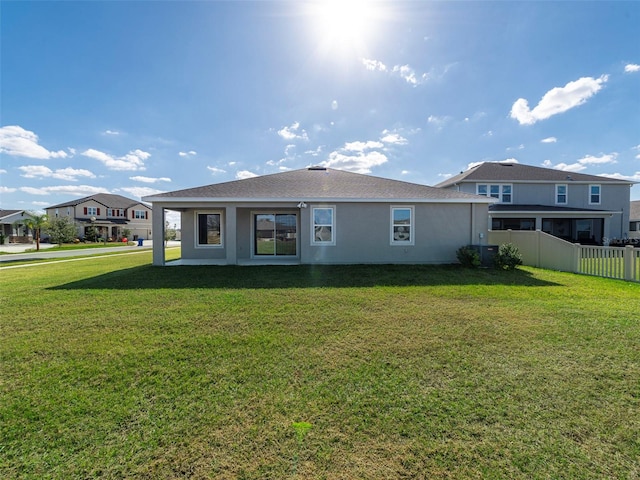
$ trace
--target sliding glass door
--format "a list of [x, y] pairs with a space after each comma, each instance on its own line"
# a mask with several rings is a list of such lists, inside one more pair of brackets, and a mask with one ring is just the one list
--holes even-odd
[[293, 213], [262, 213], [254, 215], [254, 236], [255, 240], [254, 251], [254, 255], [259, 256], [295, 256], [297, 253], [297, 215]]

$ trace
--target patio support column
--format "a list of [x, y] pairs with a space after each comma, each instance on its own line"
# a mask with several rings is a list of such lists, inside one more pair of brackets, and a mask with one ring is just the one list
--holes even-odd
[[152, 265], [156, 266], [165, 266], [165, 247], [164, 243], [165, 233], [165, 208], [157, 204], [152, 207], [153, 257]]
[[226, 221], [225, 232], [226, 240], [225, 238], [226, 258], [227, 264], [237, 264], [237, 208], [234, 206], [230, 206], [226, 208], [225, 223]]

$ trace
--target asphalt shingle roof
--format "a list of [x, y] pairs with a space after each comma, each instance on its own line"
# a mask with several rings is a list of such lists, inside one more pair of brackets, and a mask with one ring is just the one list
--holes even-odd
[[302, 169], [244, 179], [149, 196], [144, 198], [146, 201], [180, 199], [283, 199], [300, 200], [323, 199], [367, 200], [422, 199], [447, 200], [462, 199], [486, 201], [486, 197], [481, 197], [474, 195], [422, 185], [327, 168], [312, 167]]
[[0, 219], [7, 217], [16, 213], [22, 212], [24, 210], [4, 210], [0, 209]]
[[48, 207], [48, 209], [65, 207], [70, 206], [74, 206], [89, 201], [94, 201], [110, 208], [121, 208], [125, 209], [135, 205], [142, 204], [142, 202], [119, 195], [111, 194], [101, 193], [66, 202]]
[[567, 182], [614, 183], [623, 183], [632, 184], [633, 182], [601, 176], [591, 175], [533, 166], [516, 163], [490, 162], [484, 162], [438, 184], [436, 187], [441, 188], [446, 187], [460, 183], [473, 183], [481, 181], [486, 182]]

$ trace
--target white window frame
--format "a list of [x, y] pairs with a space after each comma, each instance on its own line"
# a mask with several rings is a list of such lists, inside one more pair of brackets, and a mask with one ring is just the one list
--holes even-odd
[[[508, 204], [513, 203], [513, 184], [476, 184], [476, 194], [498, 199], [500, 203], [506, 203]], [[497, 187], [498, 191], [496, 197], [491, 191], [493, 187]], [[509, 195], [510, 197], [509, 201], [504, 201], [504, 195]], [[509, 187], [510, 192], [508, 193], [504, 192], [505, 187]], [[484, 187], [485, 192], [481, 192], [481, 187]]]
[[[415, 243], [415, 221], [414, 206], [408, 205], [392, 205], [390, 208], [390, 245], [395, 246], [413, 246]], [[395, 226], [405, 226], [405, 224], [395, 224], [394, 219], [394, 212], [397, 210], [410, 210], [409, 236], [409, 240], [397, 240], [395, 237]]]
[[[602, 189], [600, 184], [589, 184], [588, 189], [588, 195], [589, 205], [600, 205], [602, 200]], [[593, 194], [591, 189], [595, 187], [597, 187], [598, 191], [597, 195], [598, 197], [598, 201], [593, 203], [592, 198]]]
[[[568, 184], [556, 184], [555, 187], [555, 204], [560, 205], [564, 205], [568, 204]], [[563, 202], [559, 201], [559, 195], [564, 195], [565, 199], [565, 201]], [[565, 190], [564, 194], [559, 193], [559, 188], [563, 186]]]
[[[336, 210], [335, 205], [318, 205], [311, 207], [310, 231], [311, 246], [336, 246]], [[315, 210], [331, 210], [331, 223], [315, 223]], [[323, 227], [331, 227], [331, 240], [316, 240], [316, 226]]]
[[[198, 249], [224, 248], [224, 216], [222, 211], [218, 210], [205, 210], [201, 211], [196, 211], [194, 217], [194, 233], [195, 231], [194, 240], [195, 248]], [[220, 244], [203, 244], [199, 243], [199, 215], [220, 215]]]
[[97, 216], [97, 207], [87, 207], [87, 215], [92, 216]]
[[134, 210], [134, 219], [145, 220], [146, 218], [146, 211], [144, 210]]

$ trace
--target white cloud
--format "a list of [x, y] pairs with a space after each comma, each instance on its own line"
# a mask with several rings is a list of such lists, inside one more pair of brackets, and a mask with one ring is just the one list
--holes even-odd
[[99, 193], [111, 193], [106, 189], [101, 187], [97, 187], [85, 185], [68, 185], [64, 186], [54, 186], [38, 188], [26, 187], [21, 187], [19, 190], [23, 192], [35, 195], [64, 194], [82, 197], [83, 196], [87, 196]]
[[640, 182], [640, 171], [636, 171], [633, 175], [626, 175], [618, 173], [606, 174], [608, 173], [599, 174], [599, 175], [611, 178], [636, 182]]
[[120, 135], [120, 132], [112, 130], [106, 130], [104, 133], [104, 135], [111, 135], [115, 136]]
[[427, 119], [428, 123], [437, 127], [439, 131], [440, 130], [451, 120], [451, 117], [447, 116], [440, 116], [430, 115]]
[[7, 170], [3, 169], [0, 169], [0, 174], [4, 174], [8, 173]]
[[171, 179], [167, 177], [154, 177], [138, 176], [129, 177], [130, 180], [146, 183], [169, 182], [171, 182]]
[[638, 145], [634, 147], [631, 148], [639, 152], [635, 157], [635, 158], [640, 160], [640, 145]]
[[288, 141], [295, 140], [303, 140], [307, 141], [308, 137], [307, 133], [304, 129], [300, 130], [300, 123], [295, 121], [292, 125], [283, 127], [282, 129], [277, 132], [279, 136]]
[[626, 73], [630, 73], [639, 72], [640, 70], [640, 65], [636, 64], [627, 64], [624, 69], [624, 70]]
[[[403, 65], [401, 66], [393, 66], [392, 72], [397, 74], [408, 83], [413, 85], [417, 85], [420, 81], [416, 75], [415, 71], [408, 65]], [[421, 77], [424, 79], [424, 75]]]
[[[508, 158], [508, 159], [497, 161], [491, 162], [494, 163], [509, 163], [507, 164], [515, 163], [519, 163], [517, 159], [513, 158]], [[485, 161], [481, 161], [477, 162], [472, 162], [467, 165], [467, 170], [487, 162]]]
[[510, 114], [511, 118], [516, 119], [521, 125], [530, 125], [583, 104], [591, 97], [597, 93], [608, 80], [608, 75], [603, 75], [597, 79], [590, 77], [584, 77], [568, 83], [563, 87], [556, 87], [547, 92], [542, 98], [536, 107], [531, 110], [526, 99], [520, 98], [513, 105]]
[[383, 63], [377, 60], [362, 58], [362, 62], [366, 69], [370, 71], [376, 71], [389, 73], [391, 75], [397, 76], [401, 78], [411, 85], [416, 86], [424, 83], [429, 79], [429, 75], [425, 73], [418, 75], [412, 67], [408, 65], [396, 65], [390, 68], [389, 68]]
[[333, 100], [331, 104], [331, 109], [333, 110], [337, 110], [338, 108], [338, 102], [337, 100]]
[[610, 154], [604, 154], [599, 157], [591, 156], [586, 156], [571, 164], [561, 163], [555, 165], [549, 160], [545, 160], [542, 165], [547, 168], [551, 168], [564, 171], [579, 172], [587, 169], [589, 165], [608, 164], [613, 164], [618, 163], [616, 159], [618, 154], [614, 152]]
[[84, 169], [76, 169], [68, 167], [68, 168], [53, 170], [45, 166], [39, 165], [29, 165], [25, 166], [20, 166], [19, 169], [23, 172], [22, 176], [26, 178], [53, 178], [68, 181], [77, 181], [79, 177], [97, 178], [94, 174], [88, 170]]
[[346, 143], [344, 147], [329, 154], [329, 159], [321, 163], [322, 166], [352, 171], [356, 173], [361, 173], [365, 174], [370, 173], [372, 168], [386, 163], [388, 160], [385, 154], [377, 150], [384, 147], [383, 142], [373, 141], [362, 142], [360, 141]]
[[111, 170], [126, 171], [145, 170], [144, 160], [148, 159], [151, 155], [148, 153], [138, 149], [130, 151], [128, 154], [117, 158], [103, 152], [93, 149], [89, 149], [81, 153], [82, 155], [102, 162], [105, 166]]
[[219, 174], [226, 173], [226, 171], [222, 169], [214, 167], [208, 166], [206, 168], [214, 174]]
[[125, 192], [135, 198], [140, 199], [144, 196], [151, 195], [159, 194], [160, 193], [164, 193], [164, 191], [155, 189], [148, 187], [125, 187], [120, 189], [120, 190]]
[[259, 176], [258, 175], [254, 173], [247, 170], [241, 170], [243, 171], [238, 171], [236, 174], [236, 179], [244, 179], [251, 178]]
[[18, 189], [9, 187], [1, 186], [0, 184], [0, 193], [12, 193], [16, 191]]
[[387, 71], [387, 67], [382, 62], [375, 60], [362, 58], [362, 62], [366, 69], [372, 71], [380, 71], [385, 72]]
[[391, 132], [388, 130], [384, 130], [380, 139], [380, 141], [386, 143], [386, 144], [405, 145], [409, 142], [407, 139], [398, 133]]
[[4, 153], [11, 156], [18, 156], [36, 159], [66, 158], [68, 156], [66, 152], [60, 150], [56, 152], [48, 150], [38, 143], [38, 136], [33, 132], [26, 130], [19, 126], [6, 126], [0, 128], [0, 153]]
[[555, 137], [548, 137], [543, 139], [542, 138], [541, 143], [549, 144], [547, 143], [555, 143], [557, 142], [557, 138]]
[[197, 152], [192, 150], [187, 152], [180, 151], [178, 154], [179, 156], [184, 157], [189, 157], [197, 155]]

